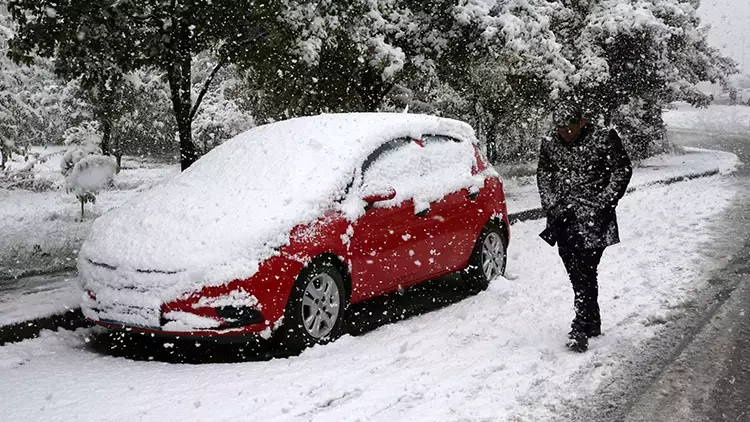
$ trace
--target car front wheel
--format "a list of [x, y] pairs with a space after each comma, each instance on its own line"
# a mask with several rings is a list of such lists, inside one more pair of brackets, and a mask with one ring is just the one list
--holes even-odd
[[290, 348], [303, 348], [318, 344], [323, 344], [336, 339], [340, 334], [347, 302], [347, 296], [343, 277], [341, 273], [329, 258], [323, 258], [312, 262], [305, 267], [298, 276], [287, 303], [283, 325], [276, 334], [281, 345]]
[[506, 241], [500, 229], [495, 224], [487, 224], [482, 230], [473, 249], [468, 266], [464, 271], [464, 277], [472, 290], [477, 292], [486, 290], [491, 280], [499, 276], [504, 275], [507, 261], [507, 250]]

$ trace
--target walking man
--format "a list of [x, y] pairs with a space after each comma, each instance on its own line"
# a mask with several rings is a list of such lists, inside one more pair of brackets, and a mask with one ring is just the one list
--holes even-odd
[[552, 246], [557, 243], [559, 252], [573, 287], [575, 316], [566, 346], [573, 351], [584, 352], [588, 347], [588, 338], [595, 337], [601, 334], [601, 323], [598, 302], [598, 288], [597, 271], [604, 249], [619, 242], [619, 237], [615, 209], [626, 190], [632, 174], [632, 165], [616, 130], [597, 127], [586, 120], [580, 107], [573, 103], [565, 103], [556, 110], [553, 116], [556, 130], [542, 141], [538, 166], [537, 179], [543, 209], [547, 217], [547, 228], [540, 236]]

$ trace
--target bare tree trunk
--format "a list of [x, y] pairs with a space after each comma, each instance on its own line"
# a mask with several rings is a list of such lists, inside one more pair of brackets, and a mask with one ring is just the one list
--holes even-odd
[[112, 129], [112, 125], [109, 119], [104, 119], [102, 122], [102, 132], [103, 134], [101, 144], [102, 155], [111, 155], [111, 150], [110, 146]]
[[[185, 63], [176, 64], [170, 71], [169, 75], [172, 103], [178, 129], [180, 152], [181, 169], [184, 171], [198, 159], [198, 152], [192, 140], [192, 122], [190, 118], [190, 81], [189, 77], [190, 73], [189, 65], [190, 59], [188, 56], [188, 69], [184, 69]], [[183, 80], [185, 74], [189, 75], [187, 81]]]
[[191, 110], [192, 106], [191, 91], [191, 76], [192, 54], [189, 43], [190, 31], [182, 22], [172, 28], [172, 63], [167, 72], [172, 103], [178, 129], [181, 167], [183, 171], [190, 167], [198, 158], [198, 151], [192, 140], [192, 127]]

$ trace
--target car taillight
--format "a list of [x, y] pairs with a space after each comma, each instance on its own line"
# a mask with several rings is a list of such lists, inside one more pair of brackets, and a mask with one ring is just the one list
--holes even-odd
[[478, 174], [486, 170], [490, 166], [487, 160], [481, 152], [477, 144], [473, 144], [475, 155], [475, 164], [472, 168], [472, 174]]

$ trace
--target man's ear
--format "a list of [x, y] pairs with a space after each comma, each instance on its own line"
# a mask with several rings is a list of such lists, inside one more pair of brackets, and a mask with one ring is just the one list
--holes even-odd
[[585, 118], [581, 118], [581, 120], [579, 124], [580, 127], [583, 128], [587, 125], [588, 122], [587, 121]]

